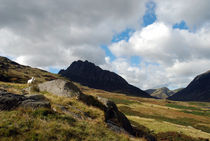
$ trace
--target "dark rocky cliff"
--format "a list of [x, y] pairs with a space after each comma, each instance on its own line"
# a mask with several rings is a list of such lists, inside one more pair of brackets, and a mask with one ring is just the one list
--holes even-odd
[[83, 61], [85, 62], [79, 60], [74, 62], [65, 70], [62, 70], [58, 73], [61, 75], [73, 81], [81, 83], [83, 85], [93, 88], [100, 89], [108, 91], [115, 92], [124, 93], [130, 95], [145, 97], [151, 97], [150, 95], [138, 88], [129, 84], [127, 81], [120, 76], [116, 74], [116, 73], [101, 69], [101, 68], [90, 62], [86, 61]]
[[194, 79], [187, 87], [180, 91], [176, 93], [172, 96], [167, 99], [181, 101], [210, 101], [210, 71], [208, 71], [195, 77]]

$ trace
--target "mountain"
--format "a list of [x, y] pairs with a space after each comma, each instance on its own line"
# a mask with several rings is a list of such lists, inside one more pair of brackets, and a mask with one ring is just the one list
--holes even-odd
[[163, 88], [153, 89], [149, 89], [145, 91], [151, 95], [151, 96], [163, 99], [165, 99], [170, 96], [174, 94], [174, 92], [170, 90], [166, 87], [161, 87]]
[[0, 55], [0, 81], [11, 82], [26, 83], [27, 81], [28, 80], [32, 78], [30, 77], [35, 77], [35, 79], [39, 82], [51, 80], [58, 78], [59, 78], [59, 76], [55, 74], [53, 74], [43, 70], [35, 68], [32, 68], [28, 66], [21, 65], [5, 57], [1, 57]]
[[90, 62], [86, 61], [83, 61], [85, 62], [79, 60], [74, 62], [65, 70], [60, 70], [59, 74], [73, 81], [81, 83], [83, 85], [93, 88], [100, 89], [112, 92], [116, 92], [123, 93], [130, 95], [138, 96], [142, 97], [146, 97], [150, 98], [153, 96], [151, 96], [145, 92], [138, 88], [129, 84], [127, 81], [120, 76], [116, 74], [116, 73], [101, 69], [101, 68]]
[[187, 87], [176, 93], [172, 96], [167, 99], [179, 101], [206, 101], [210, 102], [210, 70], [206, 72], [195, 77], [194, 79]]

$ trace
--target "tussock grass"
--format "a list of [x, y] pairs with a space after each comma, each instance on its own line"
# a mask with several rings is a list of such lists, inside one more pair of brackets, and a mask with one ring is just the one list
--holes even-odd
[[[9, 111], [0, 111], [0, 141], [26, 141], [49, 140], [55, 140], [64, 141], [69, 140], [82, 141], [80, 140], [89, 141], [96, 141], [101, 140], [107, 141], [111, 140], [116, 141], [140, 140], [140, 139], [131, 138], [126, 134], [122, 134], [116, 133], [108, 128], [104, 121], [104, 113], [100, 110], [91, 106], [88, 106], [74, 98], [70, 98], [60, 97], [45, 92], [41, 93], [37, 92], [35, 93], [43, 94], [51, 103], [52, 109], [57, 107], [57, 105], [66, 107], [69, 111], [79, 115], [78, 110], [83, 112], [87, 116], [91, 118], [88, 120], [78, 120], [74, 118], [70, 115], [65, 114], [60, 110], [56, 110], [56, 112], [50, 109], [39, 108], [34, 110], [29, 108], [30, 109], [26, 109], [20, 108], [15, 110]], [[1, 86], [9, 87], [12, 91], [19, 91], [24, 88], [28, 86], [24, 84], [20, 84], [0, 82]]]

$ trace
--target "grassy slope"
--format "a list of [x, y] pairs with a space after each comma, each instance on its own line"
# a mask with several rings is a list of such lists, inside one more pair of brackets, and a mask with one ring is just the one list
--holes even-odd
[[[83, 92], [87, 94], [96, 95], [108, 98], [116, 102], [118, 106], [121, 111], [126, 114], [126, 115], [132, 122], [135, 126], [140, 126], [153, 133], [157, 135], [161, 139], [159, 135], [164, 136], [170, 136], [171, 132], [175, 132], [187, 135], [196, 138], [199, 140], [202, 140], [198, 138], [206, 138], [210, 139], [210, 119], [209, 117], [210, 109], [207, 108], [210, 107], [210, 103], [200, 102], [177, 102], [166, 100], [159, 100], [143, 98], [139, 98], [111, 93], [100, 90], [92, 89], [76, 84]], [[168, 134], [161, 134], [166, 133]]]
[[46, 71], [40, 69], [34, 68], [28, 66], [24, 66], [10, 60], [4, 57], [1, 57], [0, 55], [0, 81], [13, 82], [24, 83], [28, 82], [26, 81], [32, 78], [30, 77], [35, 77], [35, 79], [39, 82], [47, 81], [55, 79], [60, 77], [59, 75], [50, 73]]
[[[67, 140], [88, 140], [94, 141], [102, 140], [106, 141], [111, 140], [116, 141], [120, 140], [124, 141], [131, 140], [137, 140], [129, 137], [125, 134], [119, 134], [114, 132], [110, 130], [104, 122], [104, 113], [98, 109], [93, 107], [90, 107], [77, 100], [73, 98], [68, 98], [58, 97], [48, 93], [42, 93], [50, 100], [52, 108], [57, 109], [57, 113], [51, 110], [45, 109], [39, 109], [35, 110], [29, 109], [20, 109], [9, 111], [0, 111], [0, 140], [3, 141], [13, 140], [18, 141], [22, 141], [27, 140], [25, 141], [46, 140], [60, 140], [58, 141]], [[71, 107], [76, 108], [83, 112], [87, 115], [93, 119], [90, 120], [85, 117], [84, 116], [85, 120], [76, 120], [70, 115], [64, 114], [60, 109], [59, 111], [58, 105], [67, 107], [68, 110], [77, 114], [78, 110], [73, 111]], [[26, 87], [26, 84], [20, 84], [0, 82], [0, 88], [4, 88], [11, 92], [21, 93], [21, 89]]]

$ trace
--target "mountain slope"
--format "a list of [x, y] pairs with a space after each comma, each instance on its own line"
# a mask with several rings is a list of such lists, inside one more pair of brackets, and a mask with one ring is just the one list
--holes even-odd
[[27, 80], [31, 79], [32, 76], [35, 77], [38, 82], [46, 81], [55, 79], [59, 77], [58, 75], [50, 73], [46, 71], [35, 68], [32, 68], [28, 66], [21, 65], [5, 57], [1, 57], [0, 55], [0, 81], [11, 82], [26, 83], [27, 81]]
[[103, 70], [99, 67], [92, 63], [87, 61], [84, 62], [79, 60], [74, 62], [65, 70], [62, 70], [58, 73], [61, 75], [73, 81], [81, 83], [83, 85], [88, 86], [92, 88], [100, 89], [113, 92], [125, 93], [126, 94], [144, 97], [151, 97], [150, 95], [138, 88], [129, 84], [127, 81], [120, 76], [113, 72], [107, 71], [108, 70]]
[[170, 90], [166, 87], [161, 87], [163, 88], [153, 89], [149, 89], [145, 91], [151, 95], [151, 96], [159, 98], [164, 99], [174, 94], [174, 92]]
[[210, 101], [210, 71], [208, 71], [195, 77], [194, 79], [187, 87], [173, 95], [167, 99], [173, 100], [182, 101]]

